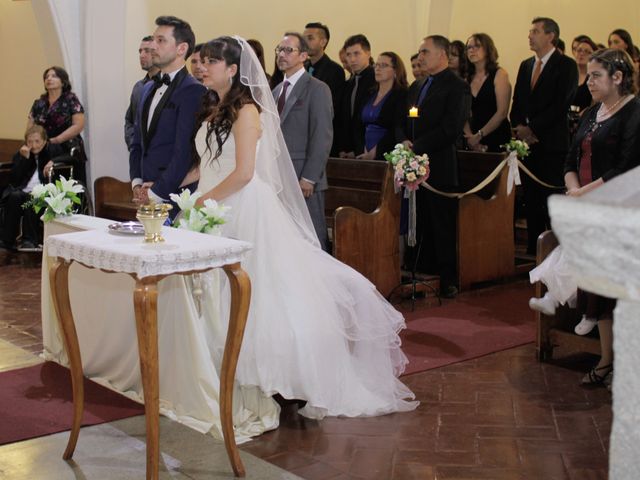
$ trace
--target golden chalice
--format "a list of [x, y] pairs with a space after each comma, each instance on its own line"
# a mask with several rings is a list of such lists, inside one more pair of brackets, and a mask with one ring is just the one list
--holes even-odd
[[145, 233], [144, 242], [149, 243], [155, 243], [164, 242], [164, 239], [161, 233], [163, 224], [168, 217], [168, 212], [172, 209], [172, 205], [164, 203], [160, 203], [150, 202], [150, 203], [142, 205], [138, 208], [136, 217], [143, 225]]

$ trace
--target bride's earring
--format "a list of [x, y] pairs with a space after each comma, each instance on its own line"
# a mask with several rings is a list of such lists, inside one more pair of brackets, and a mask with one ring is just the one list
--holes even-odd
[[233, 78], [231, 75], [229, 78], [229, 85], [232, 86], [233, 82]]

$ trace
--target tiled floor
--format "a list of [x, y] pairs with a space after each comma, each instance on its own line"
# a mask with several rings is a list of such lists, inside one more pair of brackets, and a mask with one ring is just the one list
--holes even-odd
[[[470, 479], [568, 479], [575, 480], [607, 478], [607, 451], [612, 418], [610, 394], [603, 388], [587, 389], [579, 386], [579, 380], [593, 359], [586, 357], [566, 358], [553, 364], [540, 364], [535, 359], [534, 345], [527, 345], [462, 363], [403, 377], [422, 403], [415, 412], [372, 418], [350, 419], [328, 418], [320, 422], [307, 420], [297, 414], [297, 404], [291, 403], [283, 408], [281, 427], [243, 446], [245, 450], [305, 479]], [[41, 335], [39, 301], [40, 267], [37, 257], [0, 254], [0, 338], [33, 352], [41, 350]], [[477, 291], [467, 295], [481, 296]]]

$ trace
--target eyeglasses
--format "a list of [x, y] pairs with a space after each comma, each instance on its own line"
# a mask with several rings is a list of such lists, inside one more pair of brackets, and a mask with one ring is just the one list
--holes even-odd
[[593, 53], [593, 50], [589, 49], [578, 48], [574, 51], [578, 54], [585, 54], [589, 55]]
[[482, 46], [480, 45], [467, 45], [466, 48], [467, 51], [476, 50], [482, 48]]
[[291, 47], [281, 47], [279, 46], [274, 49], [275, 54], [277, 55], [281, 53], [283, 53], [287, 55], [289, 55], [295, 51], [300, 51], [299, 49]]
[[374, 66], [374, 68], [378, 68], [383, 69], [391, 67], [391, 65], [390, 64], [382, 63], [375, 63]]

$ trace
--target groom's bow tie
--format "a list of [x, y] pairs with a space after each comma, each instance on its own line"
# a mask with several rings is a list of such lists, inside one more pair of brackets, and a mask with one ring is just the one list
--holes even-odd
[[161, 86], [163, 85], [161, 84], [170, 85], [171, 81], [170, 75], [166, 73], [161, 75], [159, 72], [158, 74], [153, 77], [152, 78], [157, 88]]

